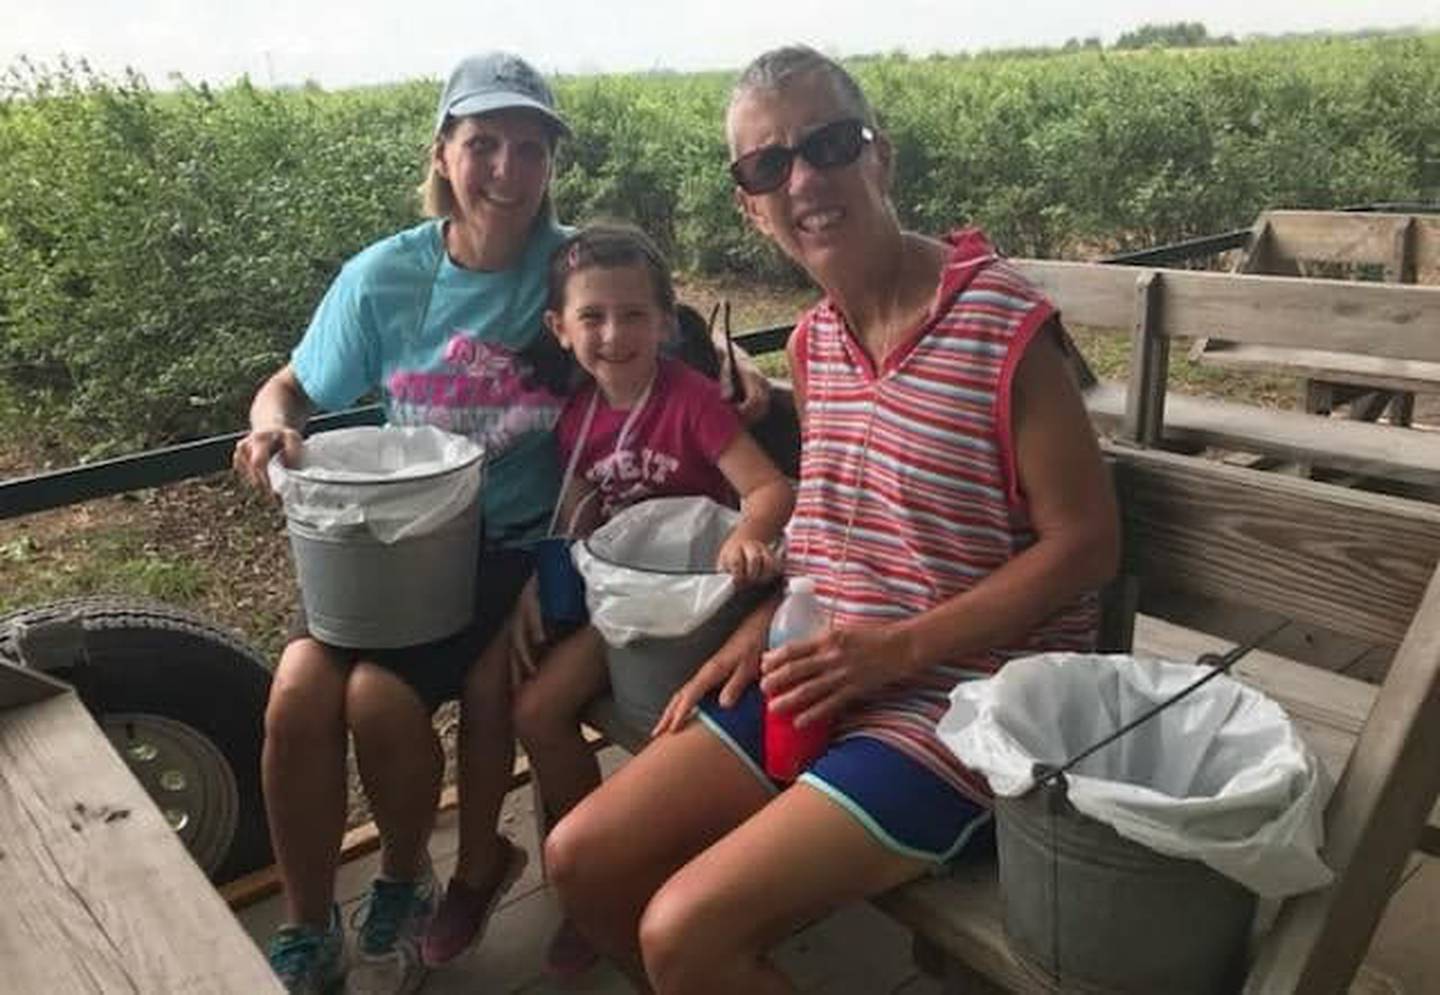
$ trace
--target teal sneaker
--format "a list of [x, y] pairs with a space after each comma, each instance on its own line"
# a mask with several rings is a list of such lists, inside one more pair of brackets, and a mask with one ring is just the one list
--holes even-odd
[[338, 907], [332, 906], [330, 922], [325, 930], [303, 925], [287, 925], [276, 931], [267, 945], [267, 958], [270, 966], [289, 994], [296, 995], [328, 995], [338, 990], [344, 976], [343, 957], [344, 942]]
[[427, 972], [420, 955], [421, 939], [433, 915], [436, 902], [437, 885], [432, 869], [428, 866], [417, 881], [400, 882], [377, 878], [372, 883], [371, 891], [356, 913], [357, 953], [346, 978], [346, 992], [350, 995], [408, 995], [420, 987]]

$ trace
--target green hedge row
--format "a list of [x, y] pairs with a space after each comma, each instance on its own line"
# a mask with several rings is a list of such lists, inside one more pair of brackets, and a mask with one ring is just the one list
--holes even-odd
[[[44, 70], [21, 63], [0, 87], [0, 405], [96, 454], [235, 427], [257, 383], [284, 358], [339, 263], [370, 240], [412, 222], [436, 86], [421, 82], [338, 93], [195, 87], [157, 94], [139, 78], [99, 79], [79, 64]], [[983, 224], [1011, 254], [1073, 256], [1162, 242], [1244, 224], [1266, 206], [1327, 206], [1425, 196], [1427, 162], [1440, 158], [1440, 35], [1405, 39], [1271, 43], [1178, 52], [1084, 52], [1026, 59], [870, 59], [854, 64], [898, 150], [896, 200], [907, 223], [937, 233], [963, 221]], [[721, 123], [729, 77], [701, 74], [560, 79], [557, 96], [576, 133], [563, 147], [553, 191], [562, 217], [625, 216], [655, 233], [681, 269], [773, 279], [792, 277], [782, 260], [745, 230], [731, 201]]]

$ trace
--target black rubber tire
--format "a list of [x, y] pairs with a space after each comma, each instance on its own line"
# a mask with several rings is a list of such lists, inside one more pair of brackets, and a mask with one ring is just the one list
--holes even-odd
[[98, 722], [107, 713], [153, 714], [180, 723], [211, 742], [230, 767], [239, 794], [235, 831], [216, 866], [205, 868], [214, 883], [224, 883], [271, 863], [271, 851], [260, 782], [263, 718], [272, 676], [259, 654], [235, 636], [197, 616], [165, 605], [120, 598], [97, 597], [71, 599], [0, 614], [0, 659], [23, 666], [21, 627], [33, 634], [23, 642], [32, 664], [74, 685]]

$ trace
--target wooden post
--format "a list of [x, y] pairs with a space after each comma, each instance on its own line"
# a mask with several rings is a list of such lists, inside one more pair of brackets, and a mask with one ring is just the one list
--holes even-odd
[[1132, 350], [1126, 408], [1122, 429], [1125, 438], [1142, 446], [1155, 447], [1161, 443], [1163, 432], [1164, 404], [1168, 375], [1169, 340], [1164, 334], [1161, 311], [1162, 274], [1158, 271], [1149, 270], [1142, 273], [1136, 281], [1135, 315], [1132, 333]]
[[[1246, 246], [1240, 257], [1231, 268], [1232, 273], [1265, 273], [1274, 253], [1273, 239], [1270, 222], [1266, 214], [1262, 213], [1252, 227]], [[1191, 362], [1198, 362], [1209, 345], [1209, 337], [1198, 337], [1193, 342], [1188, 355]]]
[[1249, 993], [1344, 993], [1362, 960], [1393, 888], [1417, 842], [1440, 787], [1440, 689], [1440, 570], [1433, 575], [1326, 811], [1326, 841], [1322, 857], [1337, 875], [1335, 885], [1294, 898], [1285, 905], [1274, 929], [1263, 942], [1245, 990]]
[[1412, 284], [1416, 282], [1415, 246], [1416, 220], [1415, 216], [1407, 216], [1400, 220], [1395, 229], [1393, 246], [1390, 260], [1385, 267], [1385, 281]]

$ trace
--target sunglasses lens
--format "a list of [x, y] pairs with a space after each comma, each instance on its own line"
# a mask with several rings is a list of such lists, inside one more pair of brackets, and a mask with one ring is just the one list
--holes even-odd
[[771, 191], [783, 184], [789, 174], [794, 153], [783, 146], [767, 146], [744, 155], [733, 163], [731, 169], [733, 177], [738, 185], [748, 193], [757, 194]]
[[828, 169], [849, 165], [857, 159], [863, 147], [873, 136], [859, 120], [847, 119], [826, 124], [810, 134], [794, 149], [779, 145], [766, 146], [743, 155], [731, 164], [730, 171], [737, 185], [752, 196], [767, 193], [779, 188], [789, 178], [795, 155], [800, 155], [815, 169]]
[[815, 131], [802, 142], [798, 150], [808, 163], [819, 169], [833, 168], [848, 165], [858, 157], [864, 143], [863, 126], [858, 120], [842, 120], [827, 125]]

